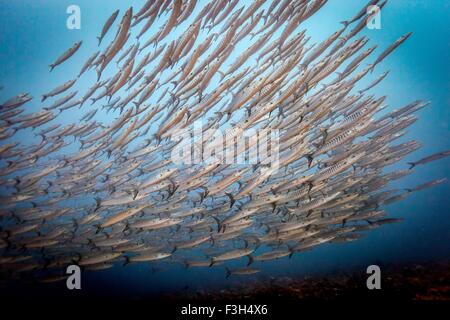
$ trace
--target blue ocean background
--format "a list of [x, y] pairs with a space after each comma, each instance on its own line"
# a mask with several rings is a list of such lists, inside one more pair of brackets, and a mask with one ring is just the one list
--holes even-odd
[[[243, 278], [225, 278], [224, 267], [184, 269], [183, 265], [166, 263], [119, 266], [106, 271], [84, 272], [83, 277], [83, 290], [103, 294], [132, 297], [178, 291], [187, 288], [191, 290], [221, 288], [254, 281], [267, 281], [272, 277], [293, 277], [349, 271], [365, 273], [366, 267], [372, 264], [400, 264], [419, 261], [437, 261], [450, 258], [450, 184], [448, 183], [413, 194], [404, 201], [390, 205], [386, 209], [390, 216], [404, 218], [403, 222], [384, 226], [369, 232], [360, 240], [344, 244], [327, 244], [306, 252], [296, 253], [293, 257], [255, 265], [263, 270], [260, 274]], [[391, 70], [386, 79], [369, 93], [379, 97], [387, 94], [386, 102], [392, 111], [418, 99], [430, 101], [430, 105], [419, 112], [419, 120], [408, 129], [408, 134], [398, 142], [415, 139], [421, 142], [423, 147], [395, 165], [392, 169], [408, 168], [406, 162], [416, 160], [436, 152], [450, 149], [450, 25], [450, 2], [446, 0], [390, 0], [381, 12], [381, 29], [364, 29], [361, 33], [371, 38], [367, 46], [379, 45], [372, 59], [405, 33], [413, 30], [413, 35], [359, 84], [362, 88], [386, 70]], [[29, 92], [36, 98], [26, 106], [31, 111], [38, 111], [49, 102], [40, 103], [40, 95], [75, 77], [86, 59], [98, 49], [96, 39], [106, 20], [116, 9], [120, 9], [119, 19], [130, 5], [139, 10], [145, 0], [90, 0], [0, 0], [0, 85], [4, 87], [0, 92], [0, 101], [23, 92]], [[351, 18], [368, 2], [330, 0], [319, 12], [299, 26], [306, 29], [312, 43], [321, 41], [343, 26], [338, 22]], [[415, 173], [392, 184], [394, 188], [407, 188], [441, 177], [450, 178], [450, 159], [444, 159], [428, 165], [415, 168]], [[49, 74], [49, 65], [75, 42], [83, 40], [82, 48], [69, 60]], [[81, 8], [81, 30], [70, 30], [66, 27], [67, 7], [75, 4]], [[82, 110], [74, 109], [59, 116], [57, 120], [66, 123], [75, 121], [90, 108], [89, 102]], [[90, 71], [77, 84], [78, 91], [84, 94], [96, 81], [96, 72]], [[114, 120], [116, 115], [98, 112], [95, 119], [108, 123]], [[21, 131], [15, 139], [21, 141], [35, 139], [32, 131]], [[113, 39], [116, 24], [103, 41], [102, 49]], [[64, 290], [66, 285], [62, 282], [48, 285], [49, 290]], [[198, 1], [194, 16], [202, 9], [206, 1]], [[247, 259], [242, 259], [228, 266], [245, 266]], [[178, 27], [170, 40], [181, 33], [186, 24]], [[38, 292], [42, 287], [26, 287], [29, 292]], [[245, 49], [247, 38], [238, 45]], [[102, 77], [113, 75], [111, 70]], [[147, 35], [158, 29], [148, 30]]]

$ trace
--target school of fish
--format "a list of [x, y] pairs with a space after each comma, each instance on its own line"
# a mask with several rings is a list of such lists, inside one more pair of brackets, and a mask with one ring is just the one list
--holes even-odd
[[[67, 75], [68, 81], [42, 94], [41, 102], [26, 92], [4, 100], [0, 108], [0, 253], [0, 279], [30, 279], [47, 282], [65, 279], [65, 267], [73, 263], [91, 271], [135, 263], [176, 263], [190, 267], [215, 267], [236, 259], [243, 259], [243, 268], [226, 270], [226, 275], [249, 275], [259, 272], [258, 265], [265, 261], [285, 258], [325, 243], [354, 241], [367, 231], [401, 219], [388, 217], [383, 207], [415, 192], [445, 182], [445, 177], [403, 190], [388, 189], [389, 182], [413, 173], [412, 168], [450, 155], [448, 150], [410, 163], [410, 168], [392, 171], [384, 169], [421, 147], [418, 141], [395, 143], [418, 118], [413, 114], [429, 104], [418, 100], [392, 112], [385, 103], [385, 98], [366, 94], [387, 76], [389, 71], [379, 74], [365, 89], [357, 85], [362, 78], [370, 77], [379, 64], [412, 34], [403, 35], [376, 58], [369, 60], [376, 46], [367, 47], [368, 39], [359, 34], [372, 14], [366, 10], [371, 4], [383, 8], [387, 1], [372, 0], [338, 30], [320, 43], [313, 43], [301, 24], [326, 5], [326, 0], [268, 1], [216, 0], [201, 4], [195, 0], [148, 0], [141, 8], [112, 13], [98, 36], [99, 51], [87, 56], [78, 74]], [[180, 142], [172, 137], [200, 119], [205, 119], [204, 136], [196, 145], [214, 144], [212, 133], [228, 127], [227, 138], [232, 139], [251, 129], [279, 130], [279, 159], [277, 168], [259, 164], [227, 164], [213, 154], [202, 163], [174, 164], [170, 155]], [[79, 40], [50, 64], [50, 71], [64, 68], [72, 56], [82, 54], [83, 42]], [[57, 119], [70, 113], [76, 108], [85, 109], [83, 117], [63, 126]], [[76, 88], [87, 73], [94, 73], [97, 80], [86, 93]], [[25, 141], [15, 140], [16, 134], [27, 130], [36, 138]], [[38, 112], [28, 112], [26, 106], [32, 103], [43, 105]], [[237, 154], [246, 154], [255, 142], [237, 150]], [[107, 112], [114, 120], [106, 123], [98, 119]], [[237, 43], [246, 43], [245, 51], [236, 52]], [[170, 36], [181, 31], [181, 36]]]

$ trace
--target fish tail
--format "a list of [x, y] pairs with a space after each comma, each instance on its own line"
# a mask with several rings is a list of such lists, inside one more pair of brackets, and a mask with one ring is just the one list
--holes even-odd
[[99, 47], [102, 41], [102, 38], [99, 36], [95, 37], [98, 39], [98, 45]]
[[124, 255], [123, 257], [125, 261], [124, 260], [123, 266], [125, 266], [129, 264], [130, 262], [130, 258], [128, 256]]
[[230, 277], [231, 273], [231, 271], [226, 267], [225, 266], [226, 274], [226, 278], [228, 279]]
[[100, 233], [103, 228], [102, 228], [100, 224], [95, 225], [94, 226], [96, 229], [95, 234], [96, 234]]
[[259, 248], [261, 244], [260, 240], [256, 237], [255, 240], [256, 244], [255, 242], [255, 250]]
[[277, 47], [279, 52], [280, 54], [284, 43], [283, 39], [280, 39], [278, 42], [278, 43]]
[[308, 168], [310, 168], [312, 163], [314, 159], [314, 158], [313, 154], [309, 154], [305, 155], [305, 156], [308, 161]]
[[288, 246], [288, 251], [291, 253], [288, 255], [289, 259], [293, 257], [292, 256], [294, 253], [294, 251], [292, 247]]
[[97, 197], [95, 197], [96, 206], [95, 210], [98, 210], [100, 208], [101, 204], [101, 198]]
[[140, 104], [138, 101], [132, 101], [132, 103], [136, 106], [134, 107], [139, 108]]
[[340, 23], [344, 25], [344, 27], [346, 27], [350, 24], [349, 23], [348, 21], [341, 21]]
[[[10, 234], [11, 233], [7, 230], [3, 230], [3, 229], [0, 225], [0, 232], [4, 232], [5, 233], [5, 237], [3, 238], [2, 236], [2, 240], [4, 240], [8, 238], [9, 238]], [[12, 214], [13, 214], [13, 212], [9, 212]]]
[[232, 208], [235, 202], [235, 200], [232, 194], [230, 193], [225, 192], [225, 194], [230, 200], [230, 208]]
[[46, 95], [42, 95], [42, 97], [41, 102], [45, 101], [47, 98], [47, 96]]
[[218, 82], [222, 82], [222, 80], [226, 77], [225, 73], [219, 70], [218, 72], [220, 75], [220, 81]]
[[416, 165], [416, 163], [412, 162], [407, 162], [407, 163], [410, 167], [409, 166], [409, 170], [413, 169]]
[[52, 72], [52, 70], [57, 66], [53, 64], [51, 64], [49, 65], [50, 69], [50, 72]]
[[222, 228], [223, 227], [221, 222], [218, 218], [213, 216], [212, 218], [216, 221], [217, 225], [217, 232], [220, 232]]
[[210, 267], [212, 267], [215, 263], [214, 258], [211, 258], [211, 260], [209, 266]]
[[[4, 242], [5, 240], [6, 244], [5, 250], [8, 251], [11, 247], [12, 246], [11, 242], [7, 239], [3, 239]], [[9, 234], [9, 231], [4, 231], [8, 234]]]
[[249, 266], [254, 262], [254, 258], [250, 255], [247, 255], [248, 260], [247, 265], [248, 266]]
[[72, 218], [73, 228], [74, 226], [75, 232], [77, 230], [79, 226], [77, 220], [74, 218]]
[[96, 70], [97, 76], [97, 81], [99, 81], [101, 77], [101, 73], [102, 71], [98, 68], [94, 69]]

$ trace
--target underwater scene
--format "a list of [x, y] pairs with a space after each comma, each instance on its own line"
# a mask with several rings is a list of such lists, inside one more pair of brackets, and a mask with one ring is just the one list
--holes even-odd
[[[263, 317], [277, 315], [270, 303], [377, 299], [381, 301], [450, 301], [450, 94], [450, 2], [445, 0], [248, 0], [22, 0], [12, 1], [0, 0], [0, 288], [3, 300], [76, 299], [87, 301], [98, 299], [174, 302], [176, 318], [191, 315], [215, 318], [242, 314], [220, 301], [239, 301], [245, 312]], [[265, 303], [250, 305], [251, 300]]]

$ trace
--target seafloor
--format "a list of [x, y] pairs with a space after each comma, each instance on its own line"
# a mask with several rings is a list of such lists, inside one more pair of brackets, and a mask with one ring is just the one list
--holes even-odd
[[381, 290], [367, 290], [366, 282], [368, 275], [361, 273], [341, 273], [332, 275], [296, 278], [285, 277], [262, 282], [258, 281], [229, 289], [214, 291], [202, 290], [194, 292], [187, 290], [182, 293], [178, 292], [173, 294], [165, 295], [163, 299], [202, 301], [217, 302], [226, 300], [235, 301], [255, 300], [273, 302], [315, 301], [324, 300], [332, 301], [371, 300], [399, 301], [436, 300], [450, 301], [450, 262], [431, 263], [402, 265], [387, 265], [382, 267]]
[[450, 302], [450, 261], [381, 265], [381, 290], [369, 290], [366, 285], [366, 280], [369, 275], [363, 272], [341, 272], [333, 274], [318, 274], [313, 276], [268, 278], [261, 280], [243, 281], [238, 285], [229, 286], [225, 289], [215, 289], [205, 286], [201, 288], [191, 288], [187, 287], [168, 293], [154, 295], [138, 294], [125, 290], [120, 293], [112, 293], [99, 286], [84, 286], [82, 290], [63, 290], [61, 282], [50, 284], [38, 284], [14, 282], [0, 287], [0, 300], [5, 301], [26, 301], [30, 302], [49, 301], [91, 302], [112, 300], [131, 301], [171, 303], [178, 305], [189, 303], [215, 305], [229, 301], [242, 303], [261, 302], [274, 305], [328, 301], [333, 302], [367, 301], [394, 302], [427, 301], [441, 301]]

